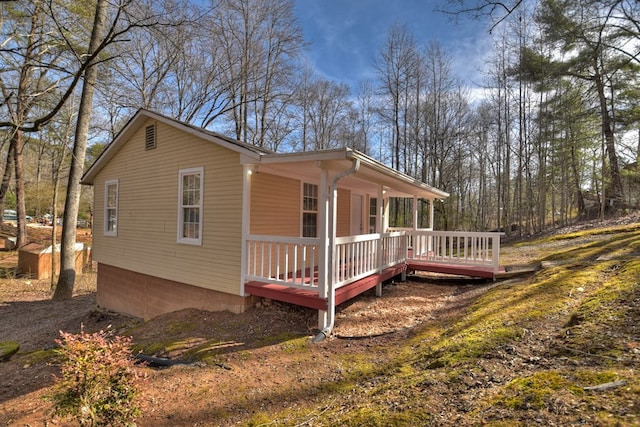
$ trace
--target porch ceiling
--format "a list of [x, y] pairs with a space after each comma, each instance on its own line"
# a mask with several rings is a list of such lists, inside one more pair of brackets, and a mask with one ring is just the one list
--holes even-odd
[[357, 173], [341, 178], [338, 185], [343, 188], [348, 188], [356, 193], [376, 196], [380, 185], [384, 188], [386, 196], [395, 197], [417, 197], [427, 199], [442, 199], [448, 197], [448, 193], [438, 190], [382, 164], [361, 153], [348, 149], [346, 149], [307, 153], [301, 153], [279, 154], [264, 156], [257, 162], [253, 159], [246, 159], [245, 163], [255, 165], [255, 172], [261, 172], [293, 178], [313, 183], [319, 183], [322, 169], [328, 169], [330, 181], [339, 173], [349, 169], [355, 159], [360, 160], [360, 166]]

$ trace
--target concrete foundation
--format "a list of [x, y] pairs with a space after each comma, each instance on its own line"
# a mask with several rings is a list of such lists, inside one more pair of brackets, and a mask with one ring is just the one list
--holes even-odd
[[99, 263], [97, 279], [97, 303], [99, 307], [145, 319], [150, 319], [159, 315], [188, 308], [192, 308], [210, 311], [230, 311], [234, 313], [239, 313], [244, 311], [255, 302], [256, 297], [244, 297], [198, 287], [131, 271], [108, 265]]

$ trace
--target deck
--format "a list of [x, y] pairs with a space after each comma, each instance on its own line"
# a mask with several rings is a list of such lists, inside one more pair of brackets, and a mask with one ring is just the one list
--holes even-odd
[[[317, 287], [307, 289], [295, 288], [277, 284], [254, 281], [245, 284], [245, 292], [248, 294], [319, 310], [327, 310], [328, 306], [328, 301], [324, 298], [319, 296], [319, 291]], [[403, 273], [406, 269], [406, 265], [398, 265], [386, 269], [380, 273], [373, 274], [369, 276], [336, 289], [335, 296], [335, 304], [336, 306], [351, 299], [368, 290]]]
[[286, 238], [271, 236], [251, 236], [247, 245], [248, 261], [244, 293], [324, 311], [331, 305], [336, 306], [407, 271], [422, 271], [492, 279], [505, 270], [498, 265], [500, 235], [495, 233], [480, 233], [413, 231], [402, 230], [388, 233], [345, 237], [337, 239], [331, 264], [327, 263], [328, 278], [335, 290], [334, 304], [329, 304], [326, 290], [322, 289], [319, 272], [323, 264], [318, 241], [314, 239]]

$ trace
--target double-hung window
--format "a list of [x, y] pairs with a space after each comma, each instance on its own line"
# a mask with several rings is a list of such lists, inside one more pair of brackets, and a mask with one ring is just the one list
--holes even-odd
[[109, 236], [117, 236], [118, 205], [118, 180], [109, 180], [105, 182], [105, 188], [104, 219], [104, 235]]
[[302, 237], [317, 237], [318, 221], [318, 186], [314, 184], [304, 183], [303, 188], [302, 225]]
[[203, 198], [203, 179], [204, 171], [202, 167], [182, 169], [179, 172], [179, 193], [178, 232], [177, 241], [181, 243], [198, 245], [202, 245], [202, 220]]
[[370, 198], [369, 213], [369, 233], [374, 233], [376, 232], [377, 224], [377, 198]]

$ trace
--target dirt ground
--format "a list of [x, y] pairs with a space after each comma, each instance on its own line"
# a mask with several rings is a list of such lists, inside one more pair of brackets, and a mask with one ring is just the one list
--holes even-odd
[[[44, 426], [73, 424], [51, 417], [51, 404], [43, 399], [58, 370], [50, 358], [42, 358], [42, 351], [53, 348], [60, 331], [73, 332], [111, 329], [120, 334], [133, 336], [135, 344], [141, 347], [171, 339], [171, 350], [155, 355], [175, 359], [187, 359], [189, 352], [205, 343], [215, 343], [201, 350], [213, 355], [215, 363], [174, 366], [167, 369], [137, 368], [143, 379], [141, 426], [210, 425], [242, 425], [257, 410], [294, 407], [302, 402], [321, 399], [313, 393], [317, 385], [340, 379], [349, 369], [344, 361], [375, 350], [380, 365], [390, 359], [396, 346], [410, 336], [414, 327], [458, 315], [481, 294], [495, 286], [494, 282], [421, 275], [402, 283], [392, 283], [385, 286], [382, 299], [370, 291], [339, 307], [333, 336], [320, 344], [307, 344], [317, 329], [317, 311], [269, 301], [238, 315], [187, 310], [162, 316], [146, 323], [134, 318], [97, 310], [95, 306], [95, 274], [91, 273], [80, 278], [74, 299], [61, 302], [50, 301], [50, 282], [17, 277], [0, 278], [0, 341], [12, 340], [21, 343], [20, 352], [8, 361], [0, 363], [0, 426]], [[526, 264], [534, 255], [520, 252], [507, 254], [511, 264]], [[506, 377], [511, 366], [492, 366], [494, 378]], [[10, 265], [9, 253], [0, 253], [5, 259], [0, 265]], [[452, 392], [446, 398], [452, 402], [459, 398]], [[295, 350], [299, 345], [308, 346], [303, 353]]]
[[[361, 354], [369, 349], [391, 346], [408, 335], [413, 327], [436, 318], [442, 313], [455, 307], [461, 309], [492, 284], [487, 282], [449, 281], [426, 279], [385, 285], [383, 298], [377, 298], [372, 290], [339, 307], [333, 338], [313, 346], [303, 360], [288, 348], [293, 337], [311, 338], [317, 327], [317, 311], [274, 302], [268, 303], [239, 315], [186, 310], [161, 316], [143, 325], [140, 320], [95, 309], [94, 274], [84, 275], [73, 300], [58, 302], [50, 301], [50, 286], [48, 282], [17, 278], [0, 280], [0, 340], [18, 341], [21, 345], [20, 352], [9, 361], [0, 364], [0, 426], [44, 426], [51, 422], [50, 404], [42, 399], [58, 370], [53, 363], [38, 361], [39, 350], [53, 348], [60, 331], [73, 332], [113, 329], [121, 333], [133, 335], [135, 343], [143, 345], [164, 340], [168, 330], [176, 342], [188, 338], [174, 349], [157, 355], [180, 360], [188, 350], [206, 341], [214, 340], [217, 344], [210, 350], [216, 354], [214, 367], [198, 365], [175, 366], [169, 369], [139, 368], [144, 377], [143, 414], [139, 424], [145, 426], [195, 425], [224, 412], [230, 426], [244, 419], [260, 407], [238, 405], [238, 392], [243, 393], [241, 401], [285, 407], [300, 396], [279, 396], [280, 385], [296, 384], [301, 394], [310, 384], [337, 379], [345, 368], [332, 355]], [[61, 421], [53, 419], [54, 425], [68, 425]]]

